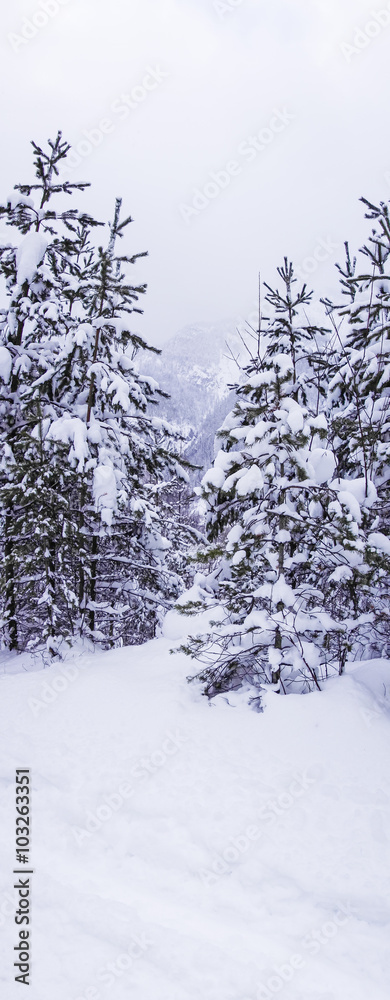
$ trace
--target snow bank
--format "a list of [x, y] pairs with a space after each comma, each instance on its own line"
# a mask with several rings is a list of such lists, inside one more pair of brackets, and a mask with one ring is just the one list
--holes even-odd
[[379, 706], [384, 707], [390, 714], [390, 661], [381, 658], [366, 661], [349, 663], [347, 667], [348, 672], [353, 676], [354, 681], [364, 686], [375, 698]]
[[366, 683], [375, 674], [389, 676], [390, 665], [365, 664], [327, 685], [322, 693], [284, 698], [267, 691], [263, 715], [248, 708], [249, 691], [220, 696], [209, 704], [197, 687], [185, 684], [192, 662], [181, 654], [170, 656], [171, 641], [160, 639], [143, 646], [85, 655], [43, 671], [10, 675], [16, 657], [4, 661], [1, 683], [0, 791], [3, 838], [0, 885], [1, 963], [0, 979], [5, 1000], [18, 1000], [20, 987], [13, 983], [16, 936], [14, 876], [15, 767], [32, 768], [32, 977], [28, 1000], [247, 1000], [367, 1000], [388, 1000], [390, 982], [388, 959], [390, 840], [389, 716]]

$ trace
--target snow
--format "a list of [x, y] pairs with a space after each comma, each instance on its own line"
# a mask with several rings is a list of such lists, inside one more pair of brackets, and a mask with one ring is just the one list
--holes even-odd
[[267, 385], [274, 384], [277, 372], [279, 377], [285, 378], [289, 373], [293, 373], [294, 367], [293, 360], [288, 354], [282, 353], [277, 353], [272, 358], [273, 369], [263, 370], [245, 379], [247, 385], [251, 386], [255, 389]]
[[324, 413], [320, 413], [319, 415], [315, 417], [309, 416], [308, 420], [310, 427], [316, 430], [323, 430], [327, 431], [328, 427], [326, 417]]
[[57, 322], [59, 315], [59, 307], [57, 303], [54, 302], [42, 303], [42, 305], [39, 310], [40, 314], [50, 321]]
[[264, 420], [259, 420], [254, 427], [250, 427], [246, 435], [245, 442], [247, 446], [251, 446], [259, 439], [263, 438], [268, 430], [269, 426], [268, 422]]
[[12, 368], [12, 358], [11, 354], [8, 349], [4, 346], [0, 346], [0, 378], [6, 383], [8, 384]]
[[202, 486], [206, 489], [210, 486], [219, 489], [222, 487], [225, 481], [225, 475], [222, 469], [218, 467], [209, 470], [203, 478], [202, 481]]
[[376, 702], [372, 707], [372, 711], [380, 717], [380, 711], [390, 712], [390, 694], [388, 661], [380, 658], [367, 661], [349, 664], [349, 670], [353, 675], [354, 681], [364, 686], [364, 688], [375, 696]]
[[[184, 615], [174, 611], [169, 611], [165, 618], [163, 628], [163, 637], [172, 641], [185, 640], [188, 636], [188, 619]], [[191, 620], [193, 633], [201, 633], [207, 631], [210, 625], [210, 618], [216, 619], [213, 607], [213, 613], [201, 612], [200, 614], [191, 616]], [[192, 600], [199, 600], [199, 592], [192, 595]], [[186, 599], [190, 601], [190, 592], [186, 591]], [[182, 603], [179, 597], [178, 604]]]
[[128, 315], [116, 318], [114, 317], [100, 317], [94, 320], [93, 325], [96, 330], [105, 327], [113, 328], [118, 336], [124, 333], [128, 333], [130, 322]]
[[99, 422], [93, 419], [93, 414], [91, 414], [91, 422], [87, 430], [87, 440], [94, 444], [102, 444], [102, 435], [101, 428]]
[[[122, 377], [118, 374], [112, 378], [107, 390], [108, 394], [112, 395], [112, 403], [113, 407], [120, 406], [125, 413], [129, 410], [130, 404], [129, 395], [130, 391], [130, 387], [126, 379]], [[138, 387], [132, 386], [133, 390], [140, 398], [141, 394]], [[98, 366], [91, 366], [90, 372], [98, 370]]]
[[285, 398], [283, 401], [283, 408], [288, 411], [286, 421], [292, 432], [297, 433], [303, 430], [305, 419], [305, 415], [303, 410], [299, 404], [294, 400], [290, 398]]
[[[371, 508], [377, 499], [377, 492], [374, 483], [368, 478], [367, 483], [364, 477], [353, 479], [344, 479], [338, 478], [330, 483], [330, 487], [338, 492], [349, 493], [351, 497], [355, 498], [358, 504], [367, 508]], [[349, 501], [352, 505], [352, 501]]]
[[350, 491], [340, 490], [338, 494], [339, 502], [347, 508], [352, 518], [360, 524], [362, 516], [359, 503], [355, 496]]
[[[209, 610], [203, 610], [190, 616], [182, 614], [175, 610], [169, 611], [164, 619], [162, 630], [163, 637], [172, 641], [182, 641], [188, 639], [189, 631], [193, 634], [201, 634], [210, 630], [210, 623], [224, 620], [226, 613], [222, 607], [213, 605]], [[210, 594], [210, 585], [203, 574], [196, 574], [194, 585], [177, 598], [176, 606], [183, 606], [190, 602], [199, 602], [207, 587]]]
[[[147, 385], [150, 389], [150, 390], [154, 392], [158, 391], [160, 387], [158, 382], [150, 376], [140, 374], [140, 378], [143, 384]], [[123, 354], [119, 362], [120, 366], [125, 368], [125, 370], [130, 370], [130, 366], [128, 365], [128, 361], [131, 361], [131, 368], [135, 368], [134, 362], [129, 359]]]
[[243, 532], [242, 526], [238, 522], [229, 531], [227, 535], [226, 551], [228, 552], [233, 550], [235, 545], [239, 542]]
[[19, 204], [26, 207], [33, 208], [34, 206], [34, 202], [32, 198], [25, 196], [19, 192], [13, 190], [6, 200], [6, 204], [9, 205], [12, 210], [16, 208]]
[[258, 596], [271, 599], [274, 605], [278, 605], [281, 601], [285, 607], [293, 607], [297, 599], [297, 596], [293, 589], [287, 584], [282, 573], [280, 577], [274, 584], [270, 583], [263, 583], [254, 593], [254, 597]]
[[346, 581], [353, 578], [353, 570], [348, 566], [342, 565], [337, 567], [329, 577], [329, 581], [339, 582], [342, 581]]
[[214, 468], [222, 469], [226, 473], [233, 464], [242, 464], [244, 459], [241, 451], [232, 450], [228, 452], [221, 450], [219, 450], [216, 455], [214, 461]]
[[68, 335], [69, 340], [68, 347], [70, 353], [73, 349], [73, 343], [81, 347], [88, 343], [94, 335], [94, 329], [92, 324], [84, 322], [80, 324], [77, 328]]
[[372, 532], [368, 537], [368, 541], [371, 546], [380, 550], [390, 556], [390, 539], [381, 532]]
[[238, 480], [236, 489], [238, 496], [245, 496], [258, 490], [262, 489], [264, 485], [264, 481], [262, 473], [258, 466], [252, 465], [242, 477]]
[[333, 476], [335, 471], [336, 465], [335, 457], [330, 450], [322, 448], [314, 448], [309, 452], [307, 460], [307, 469], [309, 478], [319, 485], [329, 481]]
[[103, 465], [99, 464], [94, 470], [93, 493], [95, 501], [96, 509], [100, 514], [102, 522], [111, 527], [113, 514], [116, 509], [117, 503], [117, 486], [115, 473], [112, 467], [108, 465]]
[[32, 768], [32, 976], [29, 1000], [253, 1000], [266, 1000], [279, 994], [289, 1000], [387, 1000], [390, 984], [387, 958], [389, 926], [389, 707], [382, 690], [390, 684], [390, 664], [384, 661], [351, 666], [349, 674], [328, 684], [322, 693], [284, 698], [267, 691], [263, 715], [249, 709], [247, 692], [233, 692], [209, 702], [184, 681], [191, 663], [183, 654], [170, 655], [171, 640], [161, 638], [142, 646], [80, 656], [38, 672], [26, 657], [6, 659], [3, 666], [0, 762], [3, 844], [0, 888], [1, 962], [0, 982], [5, 1000], [19, 997], [20, 987], [13, 983], [14, 947], [16, 943], [13, 839], [15, 807], [14, 768]]
[[46, 438], [65, 443], [71, 442], [72, 446], [69, 452], [69, 460], [72, 465], [77, 461], [77, 470], [82, 471], [86, 460], [89, 454], [89, 450], [87, 440], [87, 425], [78, 417], [72, 417], [65, 415], [52, 422]]
[[30, 231], [24, 238], [17, 250], [16, 254], [17, 276], [17, 281], [20, 286], [26, 281], [31, 282], [34, 278], [37, 269], [43, 258], [48, 245], [48, 240], [44, 234], [40, 231]]

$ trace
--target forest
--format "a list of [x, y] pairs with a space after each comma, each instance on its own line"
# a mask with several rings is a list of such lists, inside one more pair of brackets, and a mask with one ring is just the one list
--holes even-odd
[[246, 357], [238, 372], [233, 405], [218, 431], [212, 469], [200, 469], [187, 460], [184, 436], [158, 412], [165, 391], [143, 369], [143, 358], [160, 352], [135, 332], [146, 286], [131, 282], [132, 267], [145, 253], [121, 253], [131, 221], [116, 198], [111, 223], [105, 226], [81, 207], [86, 184], [60, 178], [70, 148], [59, 133], [45, 148], [33, 143], [35, 180], [17, 185], [0, 210], [10, 238], [0, 246], [0, 269], [3, 292], [0, 316], [0, 461], [1, 629], [3, 649], [16, 653], [31, 650], [51, 660], [81, 641], [101, 649], [141, 644], [159, 634], [166, 614], [173, 610], [188, 617], [188, 638], [180, 648], [189, 654], [189, 676], [200, 681], [207, 697], [248, 684], [259, 691], [268, 685], [281, 694], [317, 691], [328, 677], [344, 674], [346, 662], [388, 655], [390, 634], [389, 593], [390, 365], [390, 283], [385, 271], [390, 252], [390, 221], [387, 203], [361, 199], [368, 222], [366, 243], [354, 252], [346, 241], [344, 262], [338, 263], [339, 297], [316, 300], [283, 252], [275, 281], [260, 286], [258, 325], [247, 324]]

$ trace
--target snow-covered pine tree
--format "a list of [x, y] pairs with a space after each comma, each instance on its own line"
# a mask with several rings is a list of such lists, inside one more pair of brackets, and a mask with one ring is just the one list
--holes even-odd
[[259, 338], [259, 350], [242, 372], [242, 383], [236, 387], [237, 402], [218, 434], [224, 445], [202, 482], [202, 495], [209, 507], [208, 532], [211, 545], [203, 558], [216, 560], [213, 572], [198, 576], [185, 610], [191, 612], [205, 606], [214, 622], [209, 632], [194, 636], [182, 648], [206, 665], [196, 676], [205, 683], [208, 696], [246, 682], [272, 683], [279, 692], [302, 691], [319, 686], [331, 663], [341, 669], [347, 649], [347, 627], [328, 613], [326, 599], [331, 575], [354, 557], [357, 541], [354, 523], [349, 522], [350, 512], [337, 499], [337, 490], [330, 487], [335, 467], [334, 455], [326, 448], [327, 432], [321, 377], [326, 331], [307, 322], [304, 310], [312, 298], [305, 285], [297, 291], [292, 265], [286, 259], [278, 272], [283, 284], [281, 292], [267, 287], [267, 300], [275, 312]]
[[126, 270], [143, 254], [117, 256], [115, 246], [131, 219], [121, 222], [119, 199], [105, 249], [95, 247], [90, 237], [98, 221], [75, 209], [57, 212], [52, 206], [52, 198], [86, 186], [55, 183], [59, 165], [70, 149], [59, 134], [47, 153], [34, 144], [37, 183], [16, 186], [16, 192], [0, 210], [8, 225], [22, 232], [21, 245], [1, 248], [1, 270], [7, 281], [8, 305], [2, 316], [1, 406], [3, 415], [1, 501], [5, 570], [3, 580], [5, 642], [13, 649], [46, 640], [53, 653], [61, 637], [81, 633], [101, 641], [137, 642], [153, 634], [158, 614], [180, 593], [180, 579], [165, 566], [165, 552], [170, 544], [161, 533], [161, 514], [155, 502], [155, 483], [163, 476], [186, 476], [175, 455], [176, 434], [152, 412], [160, 392], [154, 381], [138, 372], [135, 357], [139, 349], [150, 350], [141, 337], [130, 330], [138, 299], [146, 287], [131, 285]]
[[7, 306], [1, 312], [1, 350], [3, 361], [0, 383], [1, 431], [1, 511], [4, 564], [2, 583], [5, 638], [11, 649], [23, 648], [38, 632], [43, 639], [55, 635], [58, 612], [55, 595], [62, 569], [57, 565], [54, 539], [60, 537], [67, 503], [66, 473], [63, 483], [58, 483], [56, 467], [43, 444], [45, 430], [40, 384], [52, 370], [59, 339], [66, 331], [62, 309], [61, 282], [64, 235], [73, 230], [76, 220], [92, 227], [94, 220], [84, 214], [81, 221], [75, 209], [66, 209], [56, 214], [48, 204], [53, 194], [70, 193], [76, 188], [83, 191], [84, 184], [57, 185], [58, 167], [68, 148], [59, 134], [46, 153], [33, 143], [37, 184], [16, 186], [5, 205], [0, 206], [0, 214], [12, 231], [14, 239], [0, 248], [0, 271], [6, 282]]
[[364, 543], [364, 573], [351, 573], [350, 586], [354, 601], [356, 620], [361, 616], [361, 628], [356, 628], [367, 653], [369, 637], [375, 651], [389, 639], [390, 621], [388, 606], [390, 563], [390, 361], [390, 275], [389, 271], [390, 243], [390, 222], [388, 205], [382, 202], [377, 206], [362, 198], [366, 208], [366, 218], [376, 221], [370, 237], [361, 250], [360, 270], [355, 256], [352, 260], [347, 243], [345, 264], [338, 267], [342, 290], [347, 301], [340, 305], [325, 301], [334, 327], [334, 350], [333, 375], [329, 390], [329, 405], [333, 443], [338, 459], [337, 473], [341, 484], [351, 492], [360, 507], [360, 530]]

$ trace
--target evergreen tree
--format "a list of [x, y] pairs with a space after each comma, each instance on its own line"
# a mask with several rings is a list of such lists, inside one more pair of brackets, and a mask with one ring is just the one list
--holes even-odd
[[267, 287], [266, 299], [274, 312], [264, 332], [259, 330], [259, 352], [243, 370], [242, 383], [236, 387], [237, 402], [219, 433], [224, 445], [202, 482], [202, 495], [209, 505], [208, 532], [211, 545], [203, 558], [217, 561], [212, 573], [197, 577], [197, 598], [183, 609], [191, 612], [202, 606], [219, 609], [211, 632], [193, 637], [183, 649], [204, 662], [205, 668], [197, 676], [206, 683], [207, 695], [247, 682], [272, 683], [278, 691], [287, 692], [319, 687], [331, 664], [342, 670], [348, 645], [348, 627], [341, 607], [337, 617], [328, 613], [329, 597], [343, 568], [359, 558], [360, 533], [346, 498], [340, 497], [332, 482], [335, 466], [334, 455], [327, 448], [327, 424], [324, 411], [325, 390], [322, 384], [326, 331], [307, 322], [304, 310], [312, 298], [305, 285], [297, 291], [292, 265], [286, 260], [278, 272], [282, 282], [282, 291]]
[[[57, 612], [54, 591], [54, 525], [57, 537], [61, 533], [65, 505], [66, 489], [60, 489], [47, 451], [43, 445], [45, 431], [40, 387], [51, 371], [60, 336], [65, 333], [61, 293], [61, 274], [63, 263], [64, 237], [73, 230], [75, 223], [92, 226], [94, 221], [70, 208], [55, 214], [48, 204], [53, 194], [71, 193], [74, 187], [84, 190], [85, 185], [57, 185], [58, 164], [67, 152], [59, 134], [46, 153], [33, 143], [37, 184], [15, 186], [15, 192], [0, 209], [0, 214], [17, 234], [16, 246], [12, 242], [0, 248], [1, 260], [0, 268], [6, 282], [8, 304], [1, 314], [2, 353], [5, 360], [0, 386], [1, 426], [1, 509], [4, 546], [4, 576], [3, 580], [5, 632], [11, 650], [24, 645], [38, 629], [44, 638], [54, 634]], [[33, 191], [36, 203], [30, 198]]]
[[376, 206], [362, 198], [367, 210], [365, 217], [376, 221], [371, 236], [361, 250], [362, 256], [361, 270], [357, 269], [357, 257], [352, 259], [347, 243], [345, 266], [338, 265], [342, 290], [347, 301], [341, 305], [325, 301], [334, 327], [334, 351], [333, 374], [329, 391], [329, 408], [331, 416], [331, 432], [338, 459], [338, 474], [342, 483], [347, 478], [353, 481], [354, 494], [361, 506], [360, 527], [364, 539], [365, 573], [353, 581], [355, 606], [362, 616], [362, 642], [367, 646], [369, 633], [377, 652], [389, 632], [388, 596], [390, 563], [389, 515], [390, 457], [390, 367], [389, 362], [390, 340], [390, 284], [388, 266], [390, 251], [390, 223], [388, 206], [384, 203]]
[[152, 411], [161, 393], [154, 381], [138, 372], [136, 354], [149, 346], [130, 328], [145, 286], [132, 286], [126, 271], [142, 254], [118, 256], [115, 245], [132, 219], [119, 220], [121, 204], [118, 199], [106, 249], [94, 245], [92, 237], [99, 222], [78, 209], [54, 210], [52, 200], [87, 186], [56, 182], [60, 166], [69, 149], [59, 133], [46, 152], [33, 143], [37, 183], [16, 185], [16, 192], [0, 210], [7, 224], [20, 232], [21, 242], [0, 247], [0, 270], [7, 282], [8, 304], [1, 317], [1, 365], [0, 402], [2, 418], [0, 500], [4, 569], [1, 582], [5, 641], [13, 650], [45, 640], [53, 653], [62, 637], [80, 634], [102, 641], [138, 642], [153, 634], [159, 614], [180, 593], [181, 581], [165, 564], [165, 553], [170, 544], [161, 532], [161, 514], [155, 502], [155, 484], [161, 478], [186, 476], [175, 454], [177, 436]]

